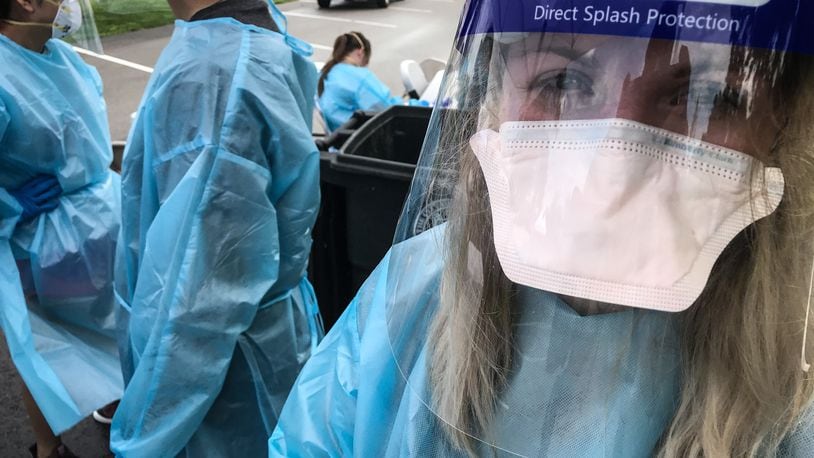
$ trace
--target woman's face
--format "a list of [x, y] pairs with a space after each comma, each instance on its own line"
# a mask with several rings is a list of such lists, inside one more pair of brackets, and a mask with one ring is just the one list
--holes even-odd
[[782, 124], [777, 93], [774, 87], [768, 52], [732, 48], [728, 46], [663, 40], [554, 34], [538, 34], [500, 47], [498, 60], [491, 61], [502, 67], [500, 121], [570, 120], [616, 118], [628, 119], [750, 154], [760, 159], [767, 159]]

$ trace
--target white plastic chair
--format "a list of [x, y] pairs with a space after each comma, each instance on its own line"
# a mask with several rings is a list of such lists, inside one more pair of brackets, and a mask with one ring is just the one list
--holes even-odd
[[[319, 104], [319, 96], [315, 94], [314, 99], [315, 104], [313, 118], [315, 122], [314, 125], [320, 128], [322, 132], [315, 132], [318, 133], [323, 133], [326, 135], [331, 134], [326, 120]], [[324, 66], [325, 62], [314, 62], [317, 72], [321, 72], [321, 71]]]
[[439, 93], [445, 72], [443, 69], [437, 71], [425, 90], [421, 95], [421, 99], [430, 103], [435, 103]]
[[319, 97], [315, 95], [314, 100], [315, 101], [313, 118], [316, 122], [319, 127], [325, 135], [329, 135], [331, 132], [329, 128], [326, 120], [319, 104]]
[[407, 93], [416, 96], [420, 96], [424, 91], [428, 85], [427, 77], [419, 64], [413, 60], [405, 60], [401, 62], [400, 71], [403, 84]]
[[430, 76], [435, 75], [440, 71], [445, 70], [446, 66], [446, 62], [435, 58], [427, 58], [429, 59], [422, 60], [419, 65], [424, 73], [429, 82]]

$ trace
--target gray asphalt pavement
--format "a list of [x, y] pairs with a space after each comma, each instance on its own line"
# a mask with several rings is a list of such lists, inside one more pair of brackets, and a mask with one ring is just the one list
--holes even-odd
[[[363, 32], [372, 42], [373, 52], [370, 68], [397, 94], [404, 92], [398, 70], [400, 62], [405, 59], [423, 60], [429, 58], [447, 60], [464, 0], [407, 0], [394, 3], [387, 9], [370, 8], [363, 5], [343, 4], [334, 0], [335, 6], [327, 10], [319, 10], [315, 0], [302, 0], [281, 6], [288, 18], [290, 33], [315, 45], [314, 62], [324, 62], [329, 58], [334, 37], [351, 30]], [[98, 68], [104, 82], [113, 140], [125, 140], [130, 126], [130, 114], [136, 110], [150, 74], [142, 70], [92, 57], [86, 57], [87, 61]], [[19, 395], [20, 383], [5, 347], [4, 338], [0, 337], [0, 458], [28, 457], [27, 447], [34, 441]], [[141, 66], [152, 67], [172, 34], [172, 25], [108, 38], [103, 41], [106, 54]], [[107, 449], [108, 435], [107, 428], [96, 424], [89, 418], [64, 435], [63, 440], [75, 453], [85, 458], [110, 456]]]
[[[364, 33], [372, 43], [373, 52], [370, 67], [391, 89], [394, 94], [402, 94], [404, 90], [399, 73], [399, 65], [404, 58], [419, 61], [429, 58], [447, 61], [464, 0], [406, 0], [393, 3], [386, 10], [360, 4], [338, 3], [327, 10], [319, 9], [315, 0], [301, 0], [280, 6], [289, 19], [289, 33], [314, 45], [314, 54], [312, 58], [316, 63], [329, 60], [334, 39], [339, 35], [352, 30]], [[86, 57], [87, 61], [98, 69], [103, 78], [110, 119], [113, 140], [125, 140], [130, 126], [130, 114], [136, 110], [150, 75], [146, 72], [93, 57]], [[123, 60], [152, 68], [171, 35], [172, 25], [103, 39], [104, 53]]]
[[[21, 382], [11, 361], [5, 343], [5, 338], [0, 332], [0, 458], [25, 458], [31, 456], [27, 448], [34, 443], [34, 437], [28, 422], [28, 418], [20, 397]], [[92, 419], [87, 419], [62, 436], [63, 442], [82, 458], [99, 458], [112, 456], [108, 449], [109, 428], [95, 423]]]

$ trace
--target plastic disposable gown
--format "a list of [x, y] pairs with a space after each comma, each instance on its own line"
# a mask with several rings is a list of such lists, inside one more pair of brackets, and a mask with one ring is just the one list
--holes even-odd
[[319, 99], [319, 104], [330, 130], [334, 130], [338, 128], [351, 117], [354, 111], [361, 110], [382, 110], [390, 106], [403, 103], [401, 98], [391, 96], [389, 88], [377, 78], [373, 72], [366, 67], [360, 67], [344, 63], [339, 63], [332, 68], [324, 82], [324, 90]]
[[[94, 410], [121, 396], [122, 383], [116, 346], [112, 279], [115, 244], [119, 228], [119, 179], [108, 168], [112, 158], [106, 111], [99, 75], [66, 44], [57, 40], [48, 40], [44, 54], [34, 53], [0, 35], [0, 143], [0, 320], [15, 365], [53, 431], [61, 434]], [[56, 209], [25, 223], [18, 222], [22, 209], [7, 191], [18, 187], [38, 174], [49, 174], [57, 177], [64, 192]]]
[[124, 214], [120, 250], [117, 257], [116, 288], [122, 307], [124, 369], [127, 388], [112, 425], [111, 442], [116, 455], [132, 457], [201, 456], [263, 456], [267, 451], [267, 440], [296, 375], [315, 347], [321, 331], [315, 299], [305, 274], [319, 201], [318, 155], [309, 131], [317, 73], [312, 63], [289, 49], [282, 35], [227, 19], [177, 23], [171, 40], [159, 60], [140, 107], [138, 118], [129, 138], [123, 166]]
[[[437, 292], [442, 267], [441, 227], [394, 246], [365, 284], [300, 375], [270, 442], [271, 456], [301, 457], [312, 456], [465, 456], [450, 447], [442, 434], [437, 417], [427, 408], [427, 332], [439, 300]], [[524, 350], [517, 355], [516, 370], [499, 403], [493, 444], [513, 444], [513, 452], [528, 456], [649, 456], [672, 414], [678, 377], [676, 358], [651, 359], [647, 349], [652, 344], [675, 346], [675, 334], [669, 315], [653, 312], [632, 311], [581, 318], [553, 294], [523, 288], [518, 295], [517, 347]], [[420, 269], [423, 274], [410, 276], [412, 284], [393, 295], [392, 286], [407, 269]], [[606, 378], [614, 380], [628, 379], [627, 384], [609, 383], [599, 390], [595, 384], [581, 383], [584, 379]], [[618, 332], [629, 328], [636, 321], [636, 336]], [[583, 354], [576, 344], [601, 351]], [[555, 417], [543, 414], [554, 409], [560, 413]], [[646, 422], [623, 419], [647, 417]], [[538, 393], [557, 393], [542, 399]]]
[[[679, 387], [678, 342], [673, 315], [662, 312], [636, 310], [581, 317], [554, 294], [522, 287], [517, 297], [518, 312], [515, 368], [498, 403], [495, 424], [500, 426], [482, 439], [496, 445], [494, 449], [481, 443], [480, 456], [565, 456], [650, 457], [674, 413]], [[449, 445], [441, 429], [441, 420], [428, 408], [427, 333], [437, 307], [442, 261], [442, 226], [394, 246], [373, 273], [301, 372], [269, 443], [270, 457], [372, 456], [393, 457], [434, 456], [467, 456]], [[814, 426], [809, 418], [786, 442], [781, 456], [812, 456]], [[411, 276], [409, 286], [403, 285], [404, 272], [422, 272]], [[654, 357], [651, 347], [674, 349]]]

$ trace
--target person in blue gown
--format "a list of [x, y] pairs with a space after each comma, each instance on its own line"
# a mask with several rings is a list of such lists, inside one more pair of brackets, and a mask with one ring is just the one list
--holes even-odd
[[113, 284], [113, 264], [120, 219], [119, 179], [108, 169], [113, 157], [101, 78], [68, 44], [54, 37], [65, 37], [68, 30], [76, 31], [80, 23], [70, 21], [77, 16], [80, 2], [69, 2], [0, 0], [0, 159], [0, 324], [14, 364], [24, 383], [23, 396], [37, 441], [31, 449], [33, 456], [71, 456], [58, 436], [94, 411], [121, 396], [122, 382], [115, 336]]
[[171, 39], [158, 60], [128, 140], [123, 163], [123, 221], [116, 270], [116, 289], [120, 303], [121, 351], [127, 388], [112, 423], [111, 448], [120, 457], [148, 457], [265, 456], [268, 437], [298, 372], [316, 346], [322, 331], [315, 297], [305, 275], [311, 244], [311, 231], [319, 206], [318, 156], [310, 129], [317, 75], [314, 65], [304, 55], [305, 47], [273, 21], [266, 2], [229, 0], [195, 8], [202, 2], [169, 1], [178, 19]]
[[356, 110], [380, 111], [390, 106], [404, 104], [402, 98], [391, 95], [390, 90], [368, 67], [372, 52], [371, 43], [361, 32], [350, 32], [338, 36], [335, 41], [331, 59], [325, 63], [320, 73], [318, 84], [319, 107], [330, 130], [336, 130], [349, 119]]
[[[814, 385], [809, 368], [814, 247], [808, 234], [814, 222], [814, 133], [810, 120], [814, 107], [813, 7], [808, 2], [770, 0], [758, 8], [730, 2], [653, 2], [651, 10], [670, 18], [714, 13], [721, 26], [739, 27], [741, 34], [711, 34], [672, 20], [655, 25], [565, 21], [581, 2], [552, 2], [550, 6], [510, 0], [472, 0], [465, 5], [442, 95], [450, 105], [435, 109], [393, 245], [299, 375], [269, 442], [270, 457], [532, 456], [537, 457], [814, 456]], [[598, 11], [612, 11], [618, 2], [606, 0], [589, 4]]]

